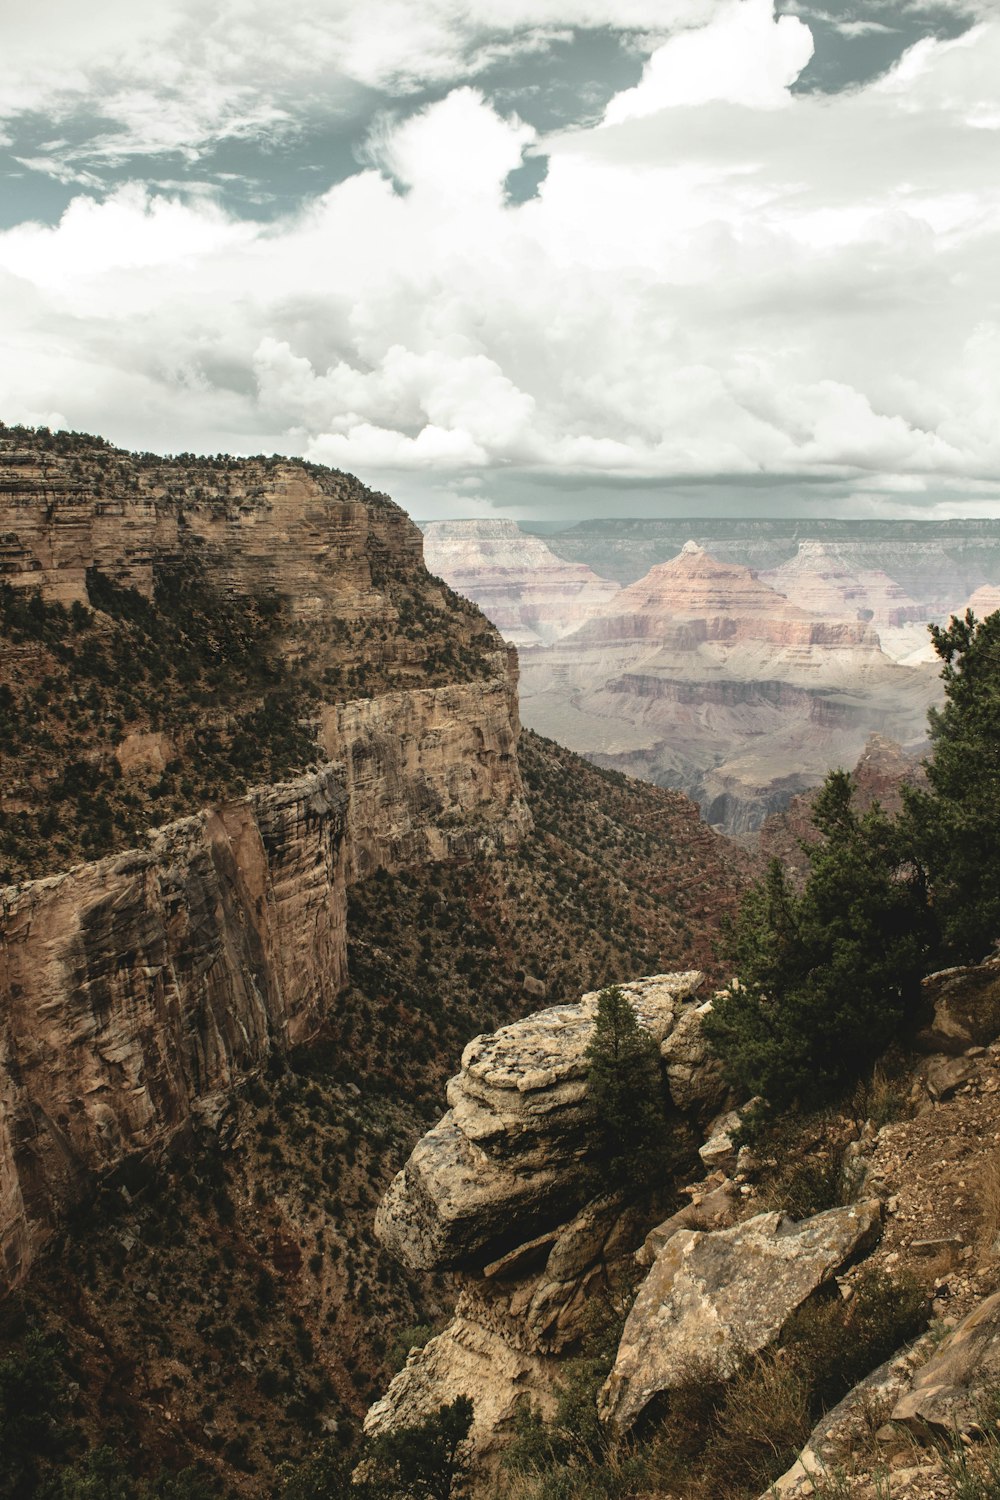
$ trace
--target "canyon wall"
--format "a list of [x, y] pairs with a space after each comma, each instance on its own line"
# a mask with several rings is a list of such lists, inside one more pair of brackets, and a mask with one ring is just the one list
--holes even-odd
[[921, 740], [928, 708], [940, 691], [933, 666], [901, 666], [882, 652], [878, 635], [867, 621], [800, 608], [744, 566], [721, 562], [690, 541], [672, 561], [658, 564], [572, 633], [548, 648], [522, 651], [522, 712], [527, 723], [601, 764], [680, 788], [700, 802], [706, 820], [737, 833], [752, 831], [795, 792], [819, 783], [831, 765], [853, 765], [873, 731], [906, 743]]
[[[81, 606], [91, 619], [93, 569], [155, 603], [164, 570], [207, 564], [213, 586], [238, 604], [272, 595], [286, 612], [277, 648], [290, 668], [306, 660], [317, 684], [364, 680], [365, 697], [329, 688], [324, 701], [306, 700], [313, 767], [290, 779], [212, 801], [104, 858], [0, 887], [0, 1290], [22, 1279], [39, 1249], [93, 1184], [135, 1155], [158, 1150], [215, 1112], [231, 1086], [277, 1052], [311, 1038], [334, 1008], [347, 979], [347, 886], [378, 870], [476, 854], [517, 841], [530, 825], [517, 760], [516, 659], [482, 617], [446, 592], [422, 568], [420, 532], [398, 508], [347, 476], [281, 461], [208, 462], [137, 459], [86, 441], [62, 453], [10, 439], [0, 443], [0, 575], [14, 590], [29, 589], [50, 605]], [[113, 757], [137, 804], [158, 769], [135, 751], [163, 740], [142, 716], [104, 732], [103, 721], [73, 742], [61, 712], [43, 701], [48, 759], [41, 771], [26, 755], [3, 754], [0, 805], [8, 831], [82, 748], [91, 765]], [[15, 632], [3, 644], [8, 697], [27, 694], [50, 645]], [[206, 694], [169, 681], [165, 662], [162, 695], [177, 691], [197, 732], [226, 726]], [[155, 823], [156, 786], [144, 805]], [[54, 629], [71, 629], [72, 618], [56, 616]]]
[[524, 533], [513, 520], [501, 518], [472, 521], [434, 522], [425, 527], [424, 542], [426, 565], [459, 593], [474, 600], [507, 639], [517, 646], [552, 642], [581, 624], [616, 593], [619, 585], [599, 576], [590, 567], [558, 557], [540, 537]]

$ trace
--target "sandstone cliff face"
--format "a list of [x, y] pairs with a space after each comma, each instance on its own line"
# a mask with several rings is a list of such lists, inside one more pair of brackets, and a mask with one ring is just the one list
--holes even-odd
[[503, 633], [505, 638], [517, 645], [548, 643], [576, 628], [617, 593], [619, 585], [600, 576], [584, 564], [569, 562], [557, 556], [541, 538], [521, 531], [515, 522], [501, 519], [430, 523], [424, 531], [424, 547], [426, 564], [460, 594], [473, 600]]
[[86, 573], [91, 567], [151, 598], [157, 560], [183, 552], [195, 538], [213, 557], [221, 580], [240, 593], [260, 589], [288, 596], [299, 619], [317, 618], [330, 601], [357, 612], [379, 612], [383, 602], [372, 581], [372, 549], [387, 548], [403, 566], [420, 566], [421, 535], [398, 507], [368, 491], [353, 477], [284, 460], [250, 460], [225, 463], [142, 460], [102, 445], [74, 456], [45, 451], [13, 438], [0, 443], [0, 576], [12, 585], [39, 588], [45, 598], [67, 604], [88, 602]]
[[165, 1142], [270, 1051], [302, 1040], [314, 1030], [345, 980], [345, 798], [333, 769], [164, 828], [149, 847], [3, 892], [0, 963], [4, 1135], [0, 1237], [4, 1280], [17, 1281], [43, 1238], [94, 1175], [108, 1171], [130, 1154]]
[[0, 1104], [0, 1212], [1, 1274], [13, 1282], [23, 1274], [35, 1250], [94, 1173], [106, 1172], [130, 1154], [162, 1144], [269, 1053], [308, 1039], [330, 1011], [346, 979], [346, 884], [379, 868], [473, 853], [517, 840], [529, 825], [515, 754], [516, 742], [505, 681], [395, 695], [342, 706], [324, 770], [168, 826], [151, 838], [150, 846], [3, 891], [0, 909], [0, 976], [3, 1095]]
[[[52, 605], [85, 607], [72, 616], [51, 611], [36, 634], [15, 608], [0, 676], [23, 736], [1, 738], [0, 831], [10, 843], [74, 766], [84, 800], [61, 805], [66, 819], [96, 799], [86, 777], [102, 774], [108, 818], [138, 804], [166, 824], [107, 858], [3, 887], [0, 909], [0, 1287], [22, 1277], [40, 1245], [89, 1183], [132, 1155], [164, 1146], [269, 1054], [308, 1039], [330, 1013], [346, 980], [346, 886], [377, 870], [479, 853], [514, 842], [530, 827], [517, 760], [516, 660], [486, 621], [427, 575], [419, 531], [400, 509], [346, 475], [281, 460], [165, 461], [67, 437], [60, 450], [0, 432], [0, 582]], [[241, 700], [216, 706], [232, 684], [211, 659], [225, 660], [223, 640], [201, 642], [210, 675], [194, 685], [164, 661], [142, 697], [124, 677], [131, 631], [155, 616], [164, 580], [189, 578], [193, 568], [226, 608], [187, 624], [188, 631], [238, 626], [244, 608], [281, 628], [259, 646], [271, 674], [254, 677], [252, 637]], [[201, 796], [184, 780], [197, 758], [208, 786], [219, 784], [220, 746], [238, 732], [251, 742], [272, 682], [302, 686], [302, 709], [290, 707], [293, 755], [320, 768], [241, 795]], [[123, 691], [118, 707], [67, 721], [63, 704], [74, 699], [73, 667], [34, 701], [32, 688], [69, 653], [81, 619], [93, 672], [87, 691]], [[113, 586], [132, 588], [153, 603], [146, 617], [128, 594], [113, 637], [106, 588], [94, 609], [94, 572]], [[163, 819], [164, 772], [179, 766], [178, 800], [202, 809], [176, 822]]]
[[339, 767], [347, 794], [349, 879], [360, 879], [380, 868], [395, 870], [405, 864], [460, 856], [472, 857], [503, 828], [509, 837], [527, 829], [528, 820], [517, 762], [516, 666], [512, 664], [510, 675], [479, 682], [393, 694], [335, 705], [325, 711], [321, 736], [325, 751]]

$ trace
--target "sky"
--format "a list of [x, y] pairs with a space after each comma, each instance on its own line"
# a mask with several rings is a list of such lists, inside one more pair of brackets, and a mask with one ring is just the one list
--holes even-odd
[[96, 432], [126, 447], [165, 452], [290, 453], [350, 471], [421, 518], [504, 514], [557, 521], [588, 515], [1000, 516], [1000, 0], [327, 0], [158, 0], [154, 7], [123, 0], [1, 0], [0, 18], [0, 420]]

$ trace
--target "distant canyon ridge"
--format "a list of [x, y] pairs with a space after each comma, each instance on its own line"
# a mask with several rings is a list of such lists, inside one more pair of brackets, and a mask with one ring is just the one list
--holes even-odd
[[817, 785], [832, 766], [853, 766], [873, 733], [896, 741], [916, 757], [926, 746], [927, 712], [940, 698], [939, 666], [926, 627], [971, 607], [980, 618], [1000, 607], [1000, 521], [886, 522], [673, 519], [588, 521], [543, 538], [509, 519], [428, 522], [423, 529], [427, 568], [476, 603], [520, 653], [520, 707], [524, 723], [602, 765], [682, 790], [700, 803], [705, 820], [733, 834], [750, 834], [801, 790]]

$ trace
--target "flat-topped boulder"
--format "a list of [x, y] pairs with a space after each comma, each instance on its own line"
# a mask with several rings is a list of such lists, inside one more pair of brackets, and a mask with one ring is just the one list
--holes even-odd
[[[470, 1266], [493, 1260], [572, 1215], [592, 1190], [590, 1163], [594, 1141], [587, 1095], [587, 1051], [597, 1012], [598, 992], [591, 992], [575, 1003], [551, 1007], [471, 1042], [464, 1051], [460, 1072], [448, 1085], [449, 1112], [420, 1141], [387, 1192], [376, 1217], [376, 1233], [387, 1249], [407, 1265], [421, 1268]], [[641, 1023], [660, 1045], [695, 1007], [693, 998], [704, 978], [697, 970], [646, 977], [622, 985]]]

